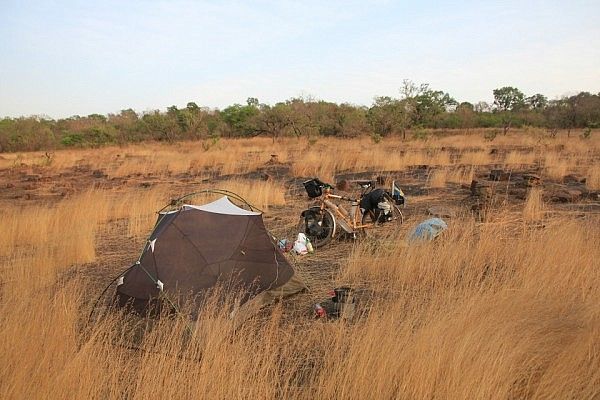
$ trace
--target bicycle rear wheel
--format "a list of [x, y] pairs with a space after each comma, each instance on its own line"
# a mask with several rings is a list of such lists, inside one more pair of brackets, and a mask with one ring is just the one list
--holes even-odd
[[[386, 193], [383, 197], [390, 206], [391, 217], [391, 221], [395, 221], [401, 224], [404, 222], [404, 217], [402, 212], [393, 199]], [[380, 218], [382, 210], [368, 210], [363, 214], [362, 219], [363, 224], [373, 223], [377, 224], [381, 222]]]
[[401, 225], [404, 221], [404, 216], [400, 208], [395, 202], [393, 198], [387, 193], [385, 193], [384, 196], [385, 200], [390, 204], [391, 208], [392, 216], [392, 220], [400, 223]]

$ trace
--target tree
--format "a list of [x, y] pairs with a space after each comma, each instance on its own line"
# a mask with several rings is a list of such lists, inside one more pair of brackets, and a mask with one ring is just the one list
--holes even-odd
[[493, 90], [495, 111], [501, 113], [503, 126], [503, 133], [505, 136], [508, 130], [509, 130], [514, 118], [514, 113], [520, 110], [525, 105], [524, 94], [519, 89], [508, 86]]
[[571, 129], [578, 127], [583, 127], [594, 128], [600, 126], [600, 94], [596, 95], [585, 92], [580, 92], [579, 94], [569, 97], [563, 97], [562, 99], [551, 101], [544, 112], [548, 126], [552, 129], [567, 129], [569, 136]]
[[448, 94], [442, 91], [432, 90], [428, 84], [416, 84], [410, 80], [404, 79], [400, 91], [401, 96], [400, 101], [402, 111], [400, 114], [400, 125], [404, 140], [406, 137], [406, 130], [410, 128], [415, 124], [423, 126], [435, 126], [436, 118], [440, 115], [454, 108], [458, 103]]
[[197, 139], [206, 134], [209, 134], [206, 124], [206, 118], [208, 113], [207, 109], [200, 108], [195, 102], [188, 102], [185, 109], [179, 110], [178, 117], [180, 121], [180, 125], [185, 131], [186, 136]]
[[404, 105], [400, 100], [392, 98], [388, 96], [375, 97], [373, 104], [367, 111], [367, 120], [374, 133], [382, 136], [386, 136], [396, 132], [402, 129], [404, 118], [402, 114], [405, 112]]
[[548, 105], [548, 101], [547, 97], [541, 94], [536, 94], [532, 96], [531, 96], [526, 99], [526, 103], [529, 108], [536, 111], [545, 109]]
[[51, 128], [53, 123], [51, 120], [39, 119], [32, 117], [22, 117], [14, 119], [4, 119], [0, 121], [0, 151], [34, 151], [48, 148], [52, 146], [54, 139], [54, 135]]
[[196, 112], [201, 109], [200, 108], [195, 102], [188, 102], [186, 106], [187, 111]]
[[459, 119], [460, 127], [464, 129], [465, 128], [470, 128], [474, 127], [476, 122], [475, 118], [474, 105], [468, 102], [462, 102], [456, 108], [455, 112]]
[[172, 115], [162, 113], [158, 110], [156, 110], [144, 113], [140, 121], [141, 129], [145, 132], [146, 136], [159, 141], [165, 141], [172, 142], [178, 138], [179, 127], [176, 118], [172, 118], [175, 111], [170, 107]]
[[483, 101], [478, 101], [473, 107], [475, 112], [478, 113], [490, 112], [492, 109], [492, 107], [487, 102]]
[[318, 113], [319, 105], [312, 97], [299, 97], [290, 99], [285, 102], [289, 109], [290, 125], [291, 133], [297, 137], [304, 135], [308, 138], [319, 133], [318, 121]]
[[274, 106], [262, 105], [260, 114], [257, 117], [256, 134], [265, 133], [271, 136], [273, 143], [287, 127], [291, 125], [292, 121], [291, 111], [289, 107], [286, 103], [278, 103]]
[[313, 104], [315, 108], [315, 118], [314, 120], [320, 135], [325, 136], [340, 136], [351, 137], [356, 136], [368, 129], [366, 125], [366, 114], [367, 110], [364, 108], [345, 103], [339, 104], [324, 101], [320, 101]]
[[573, 110], [573, 114], [574, 125], [577, 127], [582, 127], [595, 128], [600, 126], [600, 96], [592, 94], [588, 92], [580, 92], [580, 93], [569, 98], [568, 100]]
[[413, 82], [405, 78], [400, 89], [402, 113], [401, 114], [400, 125], [404, 141], [406, 138], [406, 131], [412, 127], [416, 119], [417, 105], [416, 97], [429, 87], [425, 84], [417, 85]]
[[247, 105], [250, 106], [258, 108], [259, 106], [259, 100], [256, 98], [252, 97], [248, 97], [247, 100]]
[[414, 98], [416, 108], [415, 115], [416, 123], [422, 126], [430, 126], [435, 127], [435, 118], [444, 113], [453, 109], [457, 106], [458, 102], [447, 93], [430, 89], [426, 83], [425, 85], [421, 85], [420, 93]]
[[116, 139], [118, 143], [137, 142], [143, 140], [143, 136], [141, 134], [139, 115], [132, 109], [124, 109], [118, 114], [108, 114], [108, 123], [114, 127], [116, 131]]
[[230, 135], [239, 136], [255, 136], [261, 132], [257, 133], [257, 129], [255, 125], [255, 118], [260, 112], [256, 98], [256, 102], [252, 101], [252, 103], [249, 98], [248, 105], [244, 106], [239, 104], [235, 104], [226, 108], [219, 113], [222, 119], [228, 126], [230, 131]]

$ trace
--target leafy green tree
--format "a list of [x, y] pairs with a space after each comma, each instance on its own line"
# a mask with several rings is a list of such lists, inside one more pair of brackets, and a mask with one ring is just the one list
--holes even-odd
[[523, 107], [525, 103], [524, 99], [524, 95], [519, 89], [512, 87], [504, 87], [493, 90], [494, 101], [494, 105], [498, 110], [503, 111], [515, 111]]
[[410, 80], [404, 79], [400, 89], [402, 109], [401, 120], [401, 129], [404, 140], [406, 137], [406, 130], [411, 128], [415, 124], [421, 126], [431, 126], [435, 127], [437, 117], [455, 107], [458, 103], [448, 94], [444, 92], [431, 89], [428, 84], [416, 84]]
[[0, 123], [0, 151], [35, 151], [50, 148], [55, 144], [55, 138], [52, 129], [54, 121], [33, 117], [23, 117], [14, 119], [3, 119]]
[[526, 103], [529, 108], [533, 110], [540, 111], [546, 108], [548, 104], [548, 100], [546, 96], [543, 95], [538, 93], [539, 94], [536, 94], [526, 98]]
[[143, 114], [140, 127], [144, 132], [145, 136], [160, 141], [174, 142], [178, 138], [178, 134], [180, 130], [176, 118], [172, 118], [175, 110], [171, 109], [171, 115], [162, 113], [158, 110], [151, 111]]
[[229, 136], [257, 136], [257, 130], [255, 117], [260, 113], [258, 106], [253, 101], [245, 106], [239, 104], [235, 104], [226, 108], [219, 113], [222, 119], [227, 125], [229, 129]]
[[186, 109], [191, 112], [196, 112], [200, 110], [200, 107], [194, 102], [188, 102], [186, 106]]
[[550, 102], [544, 111], [548, 127], [552, 129], [567, 129], [569, 135], [573, 128], [582, 127], [595, 128], [600, 126], [600, 94], [595, 95], [588, 92], [580, 92], [579, 94]]
[[511, 126], [514, 119], [514, 113], [522, 109], [525, 105], [525, 95], [518, 89], [513, 87], [507, 86], [493, 90], [494, 102], [495, 110], [502, 116], [503, 133], [505, 136]]
[[403, 128], [404, 115], [405, 111], [403, 102], [397, 99], [394, 99], [388, 96], [380, 96], [375, 98], [373, 104], [368, 110], [366, 116], [369, 124], [375, 134], [380, 135], [384, 137], [397, 132]]
[[130, 142], [138, 142], [143, 140], [144, 138], [142, 131], [138, 114], [133, 109], [126, 109], [117, 114], [108, 114], [108, 124], [112, 125], [115, 129], [116, 133], [115, 141], [122, 144]]
[[92, 127], [85, 131], [84, 138], [84, 143], [88, 145], [93, 147], [97, 147], [112, 143], [114, 143], [116, 138], [116, 131], [113, 125], [104, 124], [104, 125]]
[[592, 94], [588, 92], [580, 92], [580, 93], [568, 99], [574, 114], [573, 118], [575, 127], [580, 127], [595, 128], [600, 126], [600, 94]]
[[414, 98], [416, 110], [415, 111], [415, 118], [418, 125], [435, 127], [435, 118], [457, 106], [458, 102], [447, 93], [440, 91], [430, 89], [428, 85], [421, 85], [420, 91]]

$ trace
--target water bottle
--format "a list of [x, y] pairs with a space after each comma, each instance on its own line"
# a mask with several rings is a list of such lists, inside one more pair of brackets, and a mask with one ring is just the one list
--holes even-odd
[[350, 216], [353, 218], [356, 216], [357, 206], [358, 208], [358, 202], [356, 201], [352, 201], [351, 206]]
[[314, 251], [313, 245], [312, 244], [309, 238], [307, 236], [306, 241], [306, 247], [308, 251], [308, 253], [313, 253]]

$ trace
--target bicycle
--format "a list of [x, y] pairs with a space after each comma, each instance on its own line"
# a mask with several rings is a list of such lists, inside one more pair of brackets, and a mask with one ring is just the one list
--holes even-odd
[[[353, 181], [363, 189], [358, 199], [334, 194], [332, 186], [315, 178], [302, 182], [310, 199], [319, 199], [318, 205], [312, 206], [302, 212], [301, 216], [304, 220], [304, 232], [311, 241], [315, 248], [321, 247], [329, 243], [338, 233], [338, 226], [346, 233], [351, 235], [355, 239], [360, 236], [366, 236], [366, 230], [377, 226], [384, 222], [393, 221], [403, 223], [404, 217], [399, 205], [404, 205], [405, 197], [400, 188], [393, 181], [391, 193], [384, 191], [382, 198], [389, 206], [389, 210], [386, 214], [383, 209], [367, 210], [363, 213], [360, 207], [361, 200], [376, 188], [372, 181], [365, 180]], [[350, 211], [346, 210], [342, 205], [333, 202], [337, 200], [351, 202]]]

